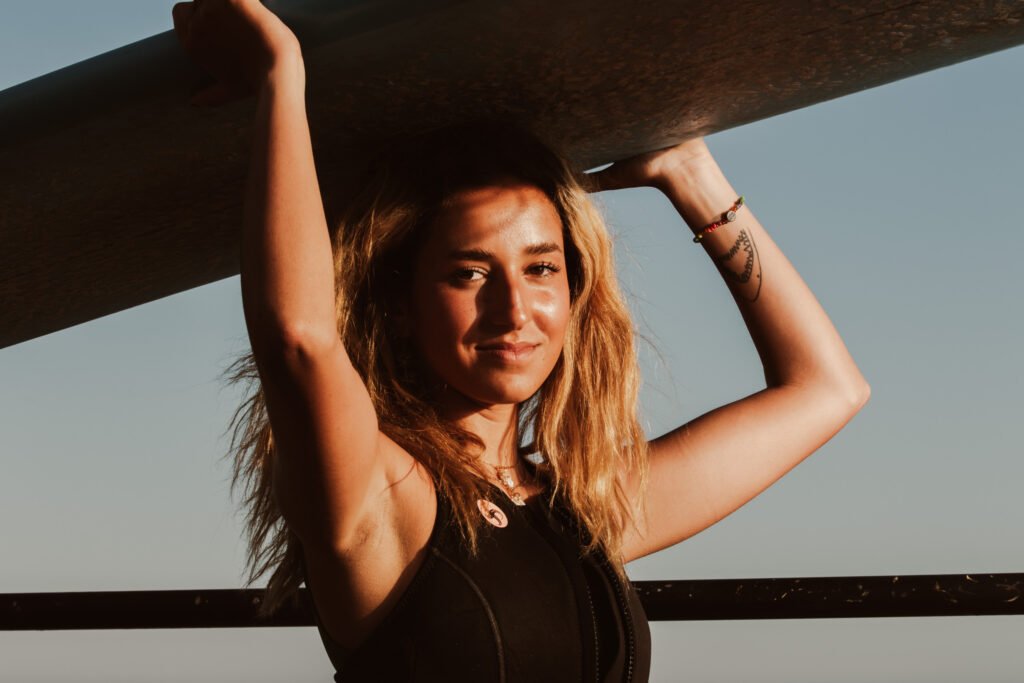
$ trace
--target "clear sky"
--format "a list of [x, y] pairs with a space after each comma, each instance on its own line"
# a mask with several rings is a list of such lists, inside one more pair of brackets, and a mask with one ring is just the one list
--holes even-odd
[[[711, 136], [707, 141], [723, 170], [823, 304], [872, 388], [871, 400], [846, 428], [766, 492], [716, 525], [675, 547], [630, 564], [633, 579], [829, 576], [1024, 571], [1021, 422], [1024, 328], [1020, 275], [1024, 236], [1016, 202], [1024, 172], [1024, 48], [1015, 48]], [[240, 396], [218, 383], [218, 374], [247, 344], [237, 276], [0, 350], [0, 592], [239, 588], [245, 552], [241, 519], [229, 497], [226, 426]], [[1024, 679], [1020, 645], [1024, 616], [653, 623], [655, 681], [845, 682], [864, 681], [992, 682]], [[652, 188], [604, 193], [598, 198], [617, 236], [619, 271], [642, 331], [654, 338], [665, 364], [644, 348], [644, 418], [651, 437], [765, 386], [759, 359], [724, 282], [667, 200]], [[129, 631], [0, 632], [0, 681], [329, 681], [333, 671], [314, 628]], [[171, 28], [170, 1], [0, 2], [0, 89]]]

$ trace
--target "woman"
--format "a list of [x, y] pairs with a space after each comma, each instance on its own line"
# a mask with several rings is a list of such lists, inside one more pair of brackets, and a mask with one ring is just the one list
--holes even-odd
[[[494, 123], [461, 126], [392, 140], [347, 192], [333, 226], [328, 225], [317, 182], [305, 113], [303, 63], [296, 37], [256, 0], [204, 0], [174, 5], [175, 27], [185, 50], [218, 80], [193, 101], [210, 105], [256, 93], [255, 138], [244, 219], [241, 262], [243, 306], [253, 352], [236, 363], [233, 380], [250, 379], [257, 387], [235, 420], [235, 476], [248, 482], [251, 580], [273, 569], [262, 613], [269, 614], [305, 581], [312, 596], [320, 634], [340, 680], [645, 680], [650, 667], [650, 634], [642, 608], [624, 575], [624, 563], [681, 542], [742, 506], [832, 437], [867, 401], [869, 388], [818, 302], [723, 176], [701, 138], [626, 160], [586, 177], [525, 129]], [[610, 240], [586, 192], [639, 186], [662, 189], [722, 272], [763, 360], [767, 387], [647, 442], [637, 420], [638, 372], [628, 311], [615, 281]]]

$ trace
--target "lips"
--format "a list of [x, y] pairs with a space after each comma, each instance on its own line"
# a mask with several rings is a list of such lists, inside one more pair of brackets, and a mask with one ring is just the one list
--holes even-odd
[[490, 350], [509, 351], [518, 354], [524, 351], [534, 348], [538, 344], [526, 343], [519, 343], [515, 344], [507, 343], [498, 343], [494, 344], [482, 345], [478, 347], [481, 350]]
[[533, 352], [540, 344], [522, 343], [498, 343], [478, 346], [478, 350], [482, 357], [491, 358], [502, 363], [513, 363], [524, 362], [532, 356]]

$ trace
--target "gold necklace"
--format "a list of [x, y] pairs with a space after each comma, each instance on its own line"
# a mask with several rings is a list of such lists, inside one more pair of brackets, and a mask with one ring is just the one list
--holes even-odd
[[517, 485], [511, 475], [507, 470], [515, 470], [515, 465], [512, 466], [494, 467], [497, 477], [506, 490], [509, 497], [517, 506], [525, 506], [525, 501], [520, 493], [516, 491]]

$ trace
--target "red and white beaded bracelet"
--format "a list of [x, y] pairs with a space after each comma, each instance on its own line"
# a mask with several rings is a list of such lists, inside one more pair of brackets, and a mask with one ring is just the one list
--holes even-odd
[[744, 205], [744, 197], [740, 196], [730, 209], [723, 213], [720, 220], [710, 223], [699, 230], [692, 241], [696, 243], [700, 242], [704, 234], [711, 232], [722, 225], [736, 220], [736, 213], [740, 207]]

